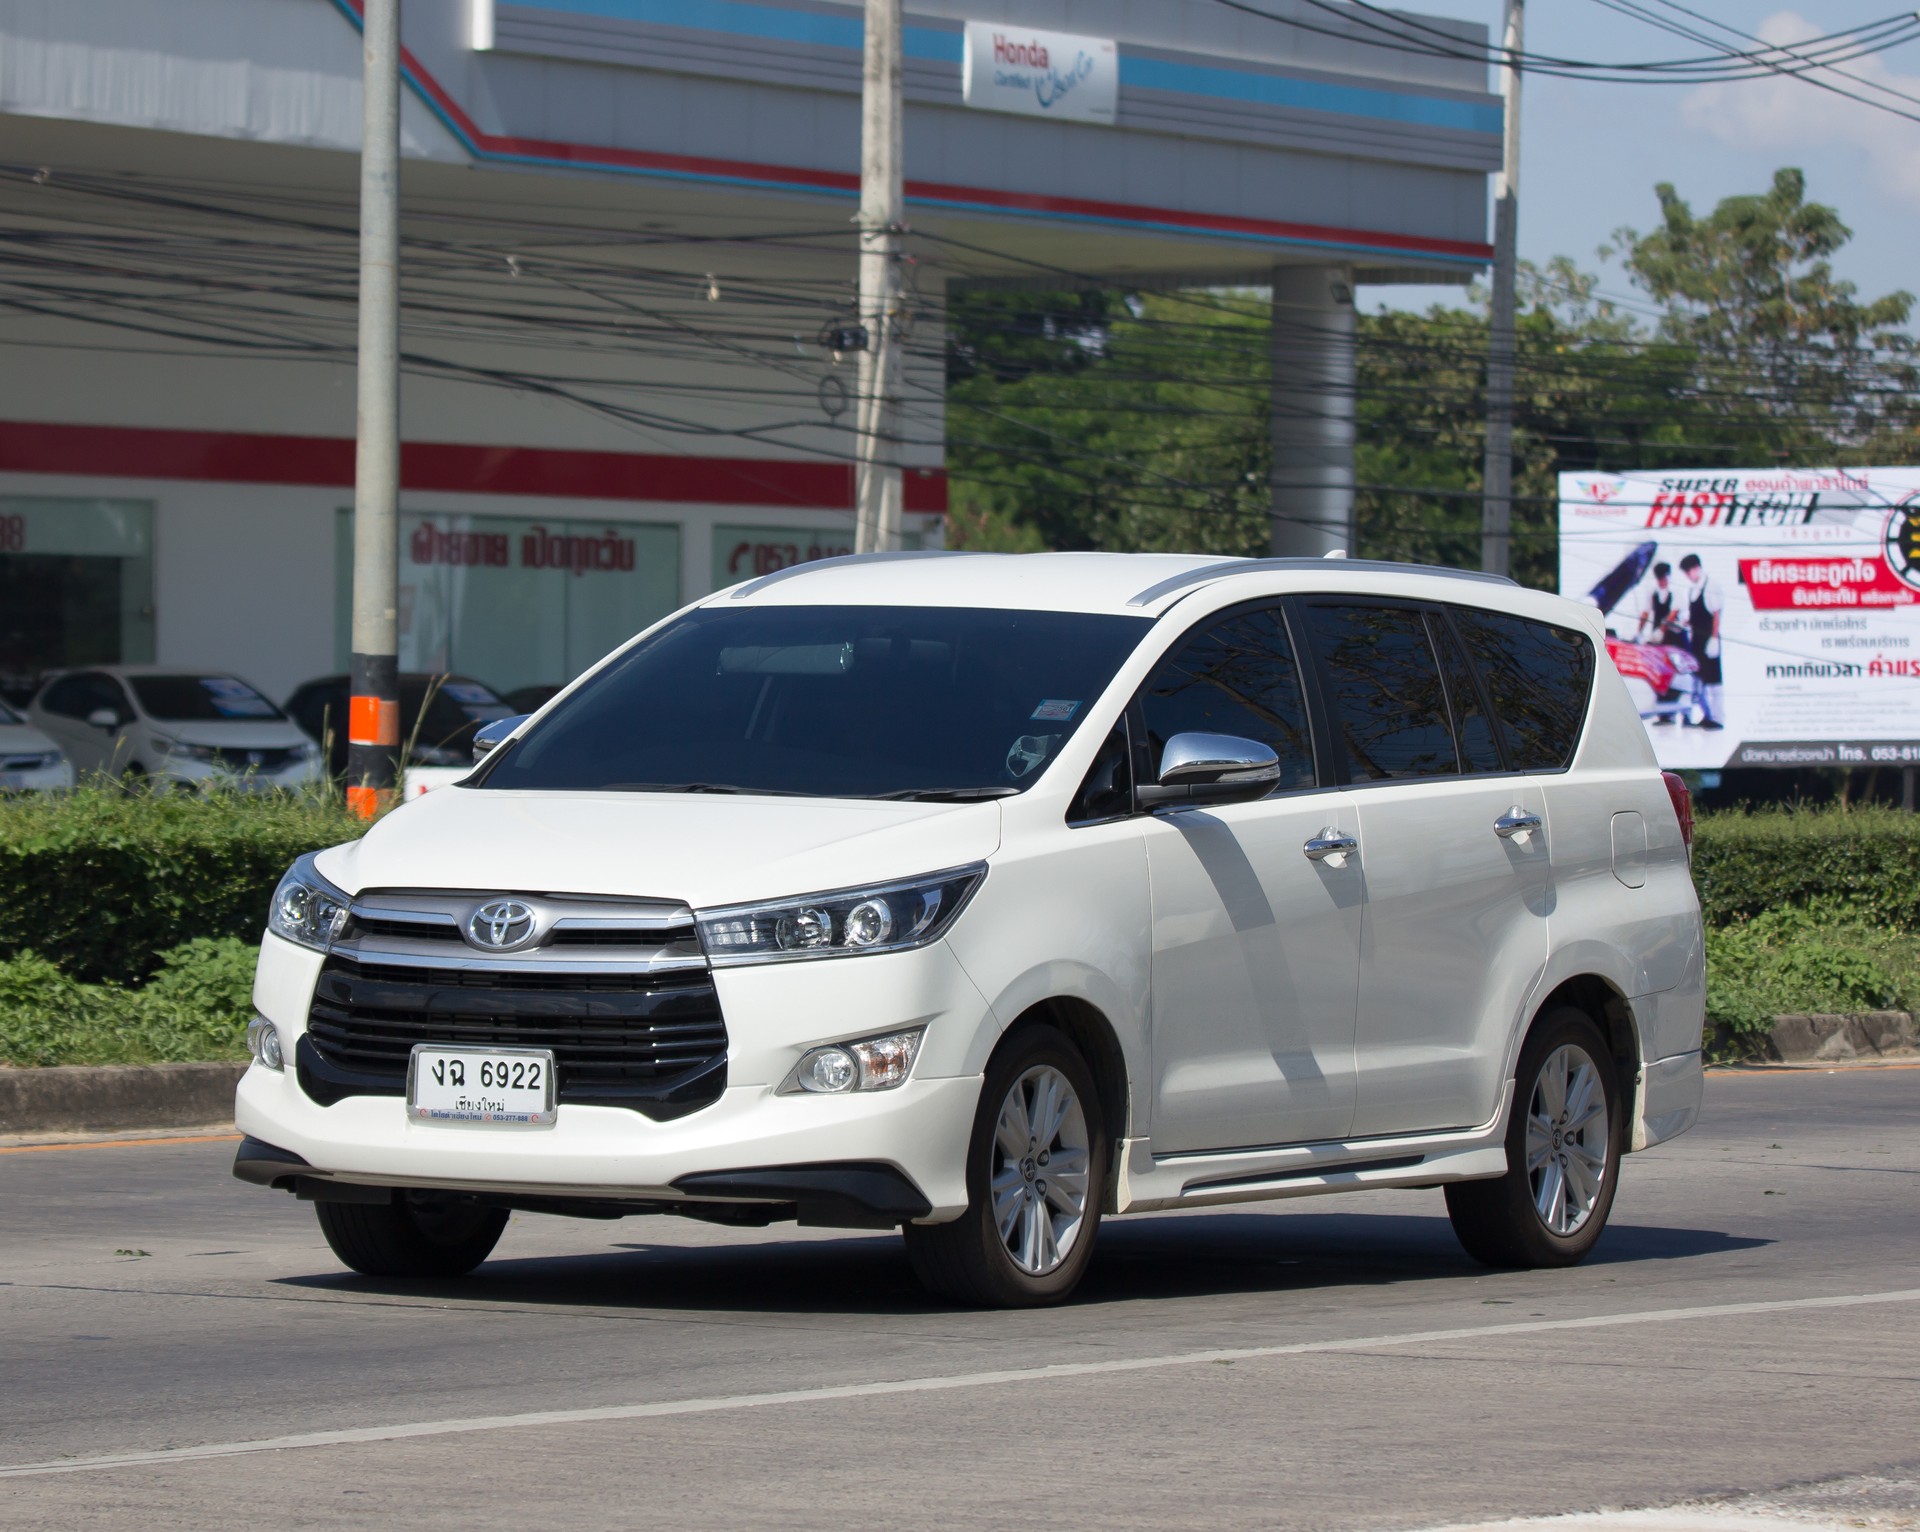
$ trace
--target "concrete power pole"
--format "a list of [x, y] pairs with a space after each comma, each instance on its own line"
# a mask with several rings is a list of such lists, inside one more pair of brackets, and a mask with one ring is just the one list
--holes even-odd
[[902, 366], [902, 288], [901, 236], [903, 221], [902, 31], [901, 0], [866, 0], [865, 17], [859, 254], [859, 320], [869, 335], [866, 347], [858, 353], [855, 494], [857, 552], [895, 550], [902, 544], [903, 485], [896, 400], [900, 390]]
[[398, 779], [397, 610], [399, 425], [398, 304], [399, 0], [365, 0], [363, 26], [364, 71], [356, 453], [347, 802], [359, 817], [371, 819], [390, 802]]
[[1509, 574], [1512, 497], [1512, 422], [1515, 361], [1515, 282], [1520, 134], [1521, 74], [1517, 60], [1523, 46], [1524, 0], [1506, 0], [1502, 81], [1504, 116], [1503, 168], [1495, 183], [1495, 253], [1491, 295], [1490, 340], [1487, 374], [1487, 425], [1483, 483], [1482, 570], [1502, 575]]

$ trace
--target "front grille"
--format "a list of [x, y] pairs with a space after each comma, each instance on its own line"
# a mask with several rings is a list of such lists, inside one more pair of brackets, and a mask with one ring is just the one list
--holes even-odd
[[212, 754], [213, 764], [235, 772], [259, 771], [276, 772], [304, 756], [304, 750], [300, 747], [253, 749], [231, 748], [216, 748]]
[[[711, 977], [705, 971], [653, 975], [536, 973], [384, 967], [335, 958], [324, 964], [309, 1013], [307, 1039], [320, 1067], [303, 1071], [302, 1085], [325, 1105], [349, 1095], [402, 1095], [411, 1048], [419, 1043], [550, 1048], [554, 1053], [558, 1100], [563, 1103], [630, 1106], [646, 1112], [653, 1103], [691, 1109], [719, 1095], [728, 1038]], [[711, 1085], [694, 1100], [682, 1089], [697, 1080]]]

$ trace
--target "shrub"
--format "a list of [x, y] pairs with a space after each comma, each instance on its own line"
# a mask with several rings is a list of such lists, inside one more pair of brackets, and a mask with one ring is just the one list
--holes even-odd
[[142, 989], [79, 982], [39, 955], [27, 952], [0, 962], [0, 1063], [22, 1066], [159, 1062], [243, 1057], [256, 952], [252, 945], [232, 938], [201, 938], [163, 954], [160, 974]]
[[1794, 1012], [1863, 1012], [1901, 1005], [1914, 980], [1910, 965], [1901, 963], [1897, 935], [1871, 928], [1829, 900], [1808, 907], [1788, 907], [1706, 930], [1708, 1024], [1732, 1034], [1737, 1047], [1742, 1040], [1758, 1041], [1778, 1014]]
[[127, 795], [108, 788], [84, 788], [70, 794], [0, 799], [0, 960], [34, 952], [74, 980], [138, 983], [161, 969], [164, 954], [190, 940], [230, 938], [251, 945], [259, 939], [271, 890], [286, 867], [303, 852], [353, 838], [365, 827], [332, 798], [234, 794], [208, 797]]
[[1725, 926], [1770, 911], [1828, 903], [1873, 926], [1920, 932], [1920, 816], [1874, 806], [1850, 811], [1777, 809], [1706, 814], [1697, 821], [1694, 870], [1707, 926]]

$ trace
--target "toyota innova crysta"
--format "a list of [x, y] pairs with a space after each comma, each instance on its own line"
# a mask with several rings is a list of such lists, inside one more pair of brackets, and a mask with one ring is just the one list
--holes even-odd
[[838, 559], [786, 569], [704, 598], [645, 632], [530, 716], [491, 726], [472, 775], [389, 814], [358, 841], [301, 858], [275, 891], [255, 987], [254, 1062], [238, 1087], [239, 1177], [307, 1198], [341, 1261], [379, 1277], [450, 1277], [486, 1259], [512, 1211], [902, 1229], [915, 1271], [938, 1296], [1010, 1306], [1062, 1299], [1085, 1273], [1103, 1216], [1379, 1187], [1438, 1188], [1466, 1250], [1498, 1266], [1561, 1266], [1588, 1254], [1608, 1218], [1624, 1156], [1689, 1128], [1702, 1096], [1703, 957], [1685, 786], [1660, 771], [1591, 608], [1484, 576], [1353, 561], [923, 553]]

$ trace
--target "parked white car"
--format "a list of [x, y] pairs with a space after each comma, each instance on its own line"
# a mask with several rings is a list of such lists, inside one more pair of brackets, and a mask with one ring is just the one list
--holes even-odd
[[699, 601], [636, 639], [531, 718], [494, 726], [492, 752], [467, 780], [397, 809], [359, 841], [301, 858], [275, 892], [255, 988], [254, 1063], [239, 1087], [237, 1176], [309, 1197], [335, 1253], [369, 1275], [444, 1277], [484, 1260], [512, 1210], [902, 1228], [915, 1268], [933, 1292], [968, 1303], [1031, 1304], [1062, 1299], [1085, 1273], [1102, 1216], [1386, 1186], [1441, 1189], [1463, 1244], [1490, 1264], [1561, 1265], [1586, 1256], [1606, 1223], [1623, 1157], [1690, 1127], [1702, 1096], [1703, 949], [1684, 785], [1659, 771], [1591, 608], [1481, 576], [1350, 561], [922, 554], [835, 560], [787, 569]]
[[0, 701], [0, 792], [55, 791], [73, 786], [74, 774], [71, 765], [51, 738], [28, 724], [27, 720], [5, 703]]
[[322, 753], [276, 705], [246, 682], [226, 673], [152, 666], [116, 665], [66, 671], [52, 676], [35, 696], [28, 713], [33, 724], [57, 742], [81, 777], [97, 772], [129, 783], [146, 782], [160, 790], [219, 787], [249, 791], [306, 788], [324, 780]]

